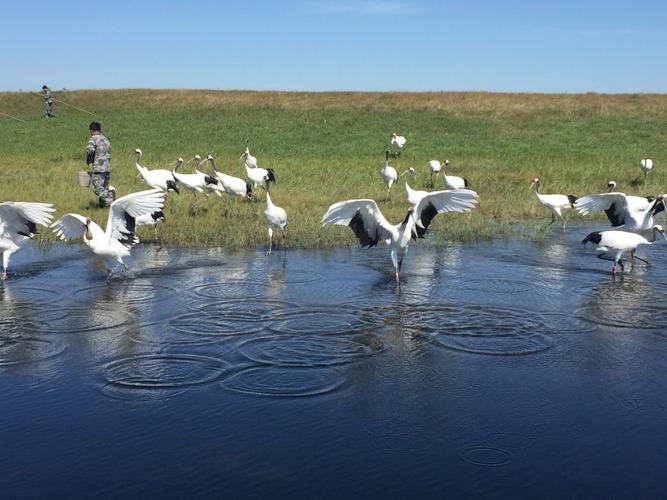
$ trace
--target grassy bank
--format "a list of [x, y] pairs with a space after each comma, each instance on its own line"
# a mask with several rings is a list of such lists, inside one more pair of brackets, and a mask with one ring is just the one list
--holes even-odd
[[[402, 156], [390, 163], [401, 171], [412, 165], [418, 171], [412, 187], [424, 188], [428, 183], [427, 160], [450, 159], [450, 174], [466, 177], [480, 196], [479, 208], [472, 213], [439, 216], [432, 225], [434, 237], [469, 240], [511, 236], [516, 222], [528, 223], [526, 237], [536, 237], [548, 215], [529, 190], [531, 177], [540, 176], [543, 192], [581, 195], [604, 190], [607, 180], [616, 180], [620, 192], [643, 194], [638, 163], [644, 155], [653, 158], [656, 166], [648, 181], [646, 193], [664, 192], [667, 125], [667, 95], [555, 95], [460, 93], [300, 93], [121, 90], [101, 91], [55, 92], [54, 97], [95, 112], [112, 144], [112, 181], [120, 195], [146, 188], [136, 176], [133, 151], [138, 147], [144, 151], [144, 164], [150, 168], [164, 168], [176, 158], [212, 153], [223, 171], [243, 178], [245, 172], [239, 159], [245, 136], [252, 138], [252, 151], [261, 166], [274, 168], [278, 180], [271, 197], [288, 212], [290, 245], [305, 247], [323, 247], [354, 242], [351, 230], [319, 226], [320, 218], [332, 202], [352, 198], [384, 199], [384, 185], [378, 176], [390, 134], [395, 131], [409, 138]], [[74, 176], [84, 165], [87, 126], [93, 117], [56, 104], [57, 120], [41, 119], [41, 98], [25, 93], [0, 93], [0, 110], [26, 120], [27, 124], [0, 117], [0, 200], [47, 201], [56, 204], [57, 213], [78, 212], [105, 223], [107, 212], [96, 209], [92, 190], [78, 187]], [[195, 217], [188, 212], [192, 197], [186, 193], [170, 197], [165, 211], [168, 221], [159, 231], [166, 244], [247, 247], [266, 241], [266, 231], [262, 215], [264, 195], [254, 204], [235, 200], [232, 216], [226, 216], [224, 202], [212, 197]], [[407, 207], [401, 182], [393, 190], [392, 202], [379, 204], [388, 220], [398, 222]], [[141, 232], [144, 240], [152, 240], [152, 231]]]

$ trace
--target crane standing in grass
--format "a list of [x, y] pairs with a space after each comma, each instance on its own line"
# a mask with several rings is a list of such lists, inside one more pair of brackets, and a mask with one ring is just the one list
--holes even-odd
[[531, 187], [540, 203], [551, 212], [552, 217], [551, 224], [555, 222], [557, 215], [562, 221], [564, 229], [566, 225], [566, 222], [561, 212], [566, 209], [572, 208], [578, 197], [571, 195], [552, 194], [544, 195], [539, 193], [540, 179], [536, 177], [532, 182]]

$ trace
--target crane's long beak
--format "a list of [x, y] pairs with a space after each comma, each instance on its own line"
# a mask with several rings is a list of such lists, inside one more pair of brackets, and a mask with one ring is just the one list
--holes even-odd
[[409, 169], [404, 171], [398, 176], [401, 177], [404, 175], [409, 173], [410, 172]]

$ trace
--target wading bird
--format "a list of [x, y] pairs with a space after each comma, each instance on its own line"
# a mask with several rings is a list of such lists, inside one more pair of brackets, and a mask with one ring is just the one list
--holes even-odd
[[400, 154], [400, 149], [402, 149], [405, 145], [407, 141], [405, 137], [403, 136], [398, 135], [394, 132], [391, 137], [390, 144], [393, 147], [399, 150], [399, 156]]
[[[273, 230], [281, 230], [284, 250], [286, 252], [287, 250], [285, 229], [287, 224], [287, 215], [284, 209], [275, 205], [271, 200], [269, 188], [266, 191], [266, 206], [264, 211], [264, 215], [268, 228], [269, 241], [268, 246], [267, 255], [271, 254], [272, 248], [272, 242]], [[267, 180], [267, 187], [268, 185], [268, 178]]]
[[24, 202], [8, 202], [0, 203], [0, 253], [2, 253], [2, 267], [0, 271], [0, 280], [6, 280], [9, 261], [12, 254], [18, 251], [37, 234], [37, 225], [48, 226], [52, 219], [53, 205], [48, 203]]
[[230, 198], [233, 196], [251, 199], [253, 195], [250, 183], [243, 179], [226, 174], [219, 170], [213, 156], [209, 154], [205, 160], [210, 162], [217, 178], [220, 182], [223, 189], [228, 194]]
[[645, 158], [640, 161], [640, 162], [639, 166], [641, 171], [644, 173], [645, 177], [645, 182], [646, 182], [648, 174], [648, 173], [652, 171], [653, 167], [653, 162], [650, 158]]
[[397, 172], [395, 168], [389, 165], [389, 156], [390, 152], [388, 149], [385, 154], [385, 161], [381, 170], [380, 175], [387, 186], [387, 190], [385, 200], [386, 203], [388, 201], [391, 188], [398, 178]]
[[69, 240], [82, 237], [84, 242], [94, 254], [103, 258], [107, 271], [107, 276], [111, 276], [113, 263], [117, 262], [127, 271], [127, 267], [122, 258], [130, 256], [130, 249], [139, 242], [135, 233], [136, 227], [136, 218], [159, 211], [163, 208], [165, 194], [162, 190], [152, 189], [127, 195], [116, 200], [110, 206], [106, 229], [104, 230], [89, 218], [78, 214], [68, 213], [55, 222], [51, 226], [58, 237], [63, 240]]
[[443, 177], [445, 188], [450, 189], [463, 189], [468, 188], [469, 184], [467, 179], [456, 176], [448, 176], [446, 173], [446, 169], [449, 165], [449, 161], [445, 160], [441, 165]]
[[621, 270], [624, 271], [624, 266], [622, 260], [623, 254], [630, 253], [632, 259], [637, 259], [647, 263], [647, 261], [634, 255], [635, 251], [639, 245], [646, 244], [651, 244], [656, 240], [657, 234], [661, 234], [667, 244], [667, 240], [663, 228], [659, 224], [652, 227], [651, 233], [647, 239], [639, 234], [617, 230], [612, 230], [600, 232], [593, 232], [586, 236], [582, 242], [585, 246], [588, 242], [598, 244], [597, 251], [602, 252], [598, 257], [614, 261], [610, 273], [615, 274], [617, 265], [621, 265]]
[[608, 181], [608, 192], [594, 195], [587, 195], [576, 200], [573, 207], [582, 215], [587, 215], [592, 213], [604, 211], [612, 227], [634, 232], [651, 231], [654, 225], [653, 217], [658, 213], [665, 210], [664, 195], [655, 198], [636, 196], [629, 196], [622, 193], [613, 191], [616, 185], [615, 181]]
[[375, 201], [370, 199], [351, 200], [338, 202], [331, 205], [322, 218], [322, 224], [346, 225], [350, 227], [359, 241], [362, 247], [374, 247], [382, 240], [390, 247], [390, 255], [395, 271], [396, 282], [400, 283], [400, 272], [403, 260], [408, 250], [409, 243], [421, 232], [422, 237], [426, 232], [426, 228], [437, 213], [454, 212], [466, 212], [474, 208], [477, 200], [477, 193], [468, 190], [431, 192], [423, 197], [416, 207], [410, 207], [401, 223], [396, 225], [390, 224], [382, 214]]
[[434, 185], [434, 173], [436, 182], [441, 169], [441, 162], [437, 160], [431, 160], [428, 162], [428, 166], [430, 173], [430, 184], [432, 188]]
[[158, 240], [157, 232], [157, 228], [158, 224], [166, 222], [166, 219], [162, 210], [161, 210], [146, 214], [145, 214], [135, 218], [135, 223], [136, 227], [151, 226], [154, 228], [154, 232], [155, 240]]
[[134, 150], [137, 157], [135, 165], [139, 173], [143, 180], [149, 187], [165, 191], [172, 191], [179, 194], [179, 190], [177, 186], [175, 177], [171, 171], [164, 169], [158, 169], [150, 170], [140, 164], [141, 159], [143, 155], [142, 150], [138, 148]]
[[247, 177], [253, 185], [253, 189], [257, 189], [257, 187], [263, 187], [268, 192], [268, 184], [271, 182], [276, 182], [276, 178], [273, 169], [265, 169], [257, 166], [256, 158], [250, 155], [248, 146], [246, 146], [245, 150], [241, 157], [244, 161]]
[[215, 194], [221, 197], [224, 190], [221, 184], [218, 179], [211, 176], [205, 173], [200, 171], [199, 168], [203, 162], [201, 156], [198, 154], [194, 154], [196, 155], [185, 164], [195, 162], [194, 170], [196, 175], [200, 176], [203, 181], [203, 188], [204, 192], [207, 197], [212, 194]]
[[573, 195], [565, 195], [555, 194], [543, 195], [539, 193], [540, 182], [540, 178], [534, 178], [531, 185], [531, 188], [534, 192], [540, 203], [551, 212], [552, 217], [551, 224], [555, 223], [556, 216], [560, 217], [563, 223], [563, 228], [565, 228], [566, 222], [562, 215], [562, 210], [564, 210], [572, 207], [577, 200], [577, 197]]

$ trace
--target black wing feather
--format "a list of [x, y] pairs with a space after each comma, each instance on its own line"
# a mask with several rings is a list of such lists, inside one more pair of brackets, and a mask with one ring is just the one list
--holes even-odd
[[433, 204], [429, 202], [421, 211], [420, 216], [420, 220], [422, 227], [418, 225], [415, 226], [418, 238], [424, 238], [428, 227], [433, 219], [438, 213], [436, 209]]
[[361, 244], [362, 247], [373, 247], [377, 245], [379, 241], [379, 237], [376, 231], [375, 239], [371, 237], [368, 233], [364, 224], [363, 218], [358, 211], [350, 221], [349, 226], [353, 231], [355, 235]]
[[133, 247], [137, 242], [136, 233], [136, 223], [135, 218], [125, 211], [123, 214], [124, 215], [126, 231], [122, 231], [124, 238], [117, 240], [122, 244], [128, 247]]

